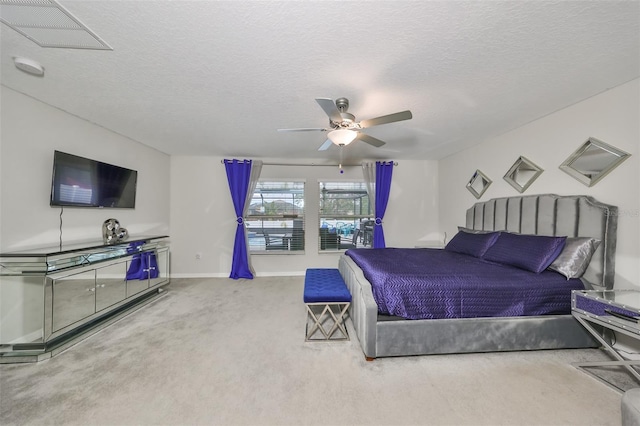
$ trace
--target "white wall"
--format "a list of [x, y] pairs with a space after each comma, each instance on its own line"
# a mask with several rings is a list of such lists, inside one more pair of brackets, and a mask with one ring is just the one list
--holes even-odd
[[[4, 87], [0, 85], [0, 250], [7, 251], [58, 243], [60, 209], [49, 207], [50, 184], [53, 153], [56, 149], [138, 170], [137, 206], [134, 210], [82, 209], [65, 208], [63, 216], [63, 241], [74, 241], [100, 238], [102, 221], [115, 216], [132, 234], [167, 233], [171, 224], [172, 276], [229, 276], [235, 221], [224, 169], [219, 157], [170, 157], [150, 148]], [[464, 223], [464, 211], [477, 200], [464, 187], [476, 167], [495, 181], [482, 199], [518, 194], [501, 178], [519, 155], [524, 155], [546, 170], [526, 193], [588, 194], [620, 208], [616, 287], [621, 288], [640, 285], [640, 219], [639, 84], [636, 80], [487, 141], [481, 145], [438, 161], [403, 161], [395, 168], [390, 200], [385, 221], [387, 246], [413, 246], [421, 240], [431, 240], [439, 230], [453, 236], [457, 225]], [[252, 256], [257, 275], [301, 274], [307, 267], [336, 267], [338, 254], [317, 252], [317, 181], [321, 179], [346, 180], [361, 179], [360, 167], [346, 168], [344, 175], [338, 174], [337, 168], [265, 166], [261, 177], [276, 179], [307, 179], [306, 254]], [[591, 189], [558, 170], [558, 165], [591, 135], [631, 153], [632, 157]], [[195, 253], [203, 253], [200, 260], [195, 260]]]
[[[477, 168], [494, 181], [480, 201], [496, 197], [519, 195], [505, 180], [503, 176], [519, 156], [523, 155], [545, 170], [524, 194], [554, 193], [563, 195], [582, 194], [592, 196], [600, 201], [619, 206], [615, 288], [640, 287], [640, 120], [640, 93], [639, 80], [634, 80], [509, 132], [486, 141], [480, 145], [443, 159], [439, 164], [439, 204], [441, 229], [453, 235], [457, 226], [465, 223], [465, 212], [476, 200], [464, 186]], [[589, 137], [596, 137], [633, 155], [592, 188], [587, 187], [560, 170], [558, 166]]]
[[[207, 276], [229, 276], [235, 229], [235, 216], [229, 192], [225, 169], [219, 157], [189, 157], [173, 156], [171, 160], [171, 183], [172, 275], [180, 277]], [[438, 218], [437, 201], [437, 161], [400, 161], [398, 166], [394, 168], [390, 199], [384, 222], [386, 246], [413, 246], [422, 238], [430, 239], [429, 235], [437, 231]], [[278, 254], [252, 255], [252, 262], [257, 275], [301, 275], [308, 267], [337, 267], [339, 254], [333, 253], [318, 253], [318, 180], [362, 180], [361, 167], [346, 167], [344, 175], [339, 174], [337, 167], [299, 166], [274, 166], [264, 165], [260, 178], [271, 179], [306, 179], [305, 194], [306, 249], [304, 254]], [[201, 260], [196, 260], [196, 253], [202, 253]], [[264, 161], [277, 162], [282, 160]]]
[[62, 232], [64, 242], [102, 239], [102, 222], [111, 217], [117, 218], [130, 234], [163, 234], [169, 232], [169, 187], [170, 181], [169, 156], [139, 143], [28, 97], [4, 86], [0, 86], [0, 249], [4, 252], [59, 244], [61, 208], [49, 206], [54, 149], [136, 170], [138, 174], [136, 209], [106, 209], [64, 208]]

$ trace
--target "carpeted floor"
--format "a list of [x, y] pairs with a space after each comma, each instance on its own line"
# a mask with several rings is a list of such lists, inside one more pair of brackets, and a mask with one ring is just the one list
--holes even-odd
[[129, 425], [475, 425], [620, 425], [620, 394], [571, 366], [571, 362], [605, 359], [600, 350], [568, 350], [388, 358], [366, 363], [356, 338], [348, 342], [304, 342], [305, 310], [302, 300], [303, 276], [235, 281], [227, 279], [173, 279], [165, 296], [51, 359], [36, 364], [0, 365], [0, 425], [78, 424]]

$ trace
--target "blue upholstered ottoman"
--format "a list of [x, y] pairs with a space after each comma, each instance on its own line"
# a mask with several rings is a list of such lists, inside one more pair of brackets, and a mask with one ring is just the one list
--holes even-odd
[[[350, 340], [344, 323], [344, 319], [351, 302], [351, 295], [337, 269], [328, 269], [316, 268], [306, 270], [304, 292], [304, 302], [307, 308], [306, 341]], [[313, 337], [320, 332], [321, 337]], [[312, 326], [308, 327], [311, 319]]]

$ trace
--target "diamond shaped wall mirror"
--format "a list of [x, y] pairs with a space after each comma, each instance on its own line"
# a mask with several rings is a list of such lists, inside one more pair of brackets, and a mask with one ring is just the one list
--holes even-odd
[[504, 179], [519, 192], [522, 193], [541, 175], [544, 170], [534, 163], [526, 158], [527, 157], [520, 156], [505, 175]]
[[486, 175], [479, 170], [476, 170], [466, 186], [469, 191], [478, 199], [479, 199], [488, 188], [492, 182]]
[[582, 183], [589, 187], [598, 182], [630, 156], [630, 154], [596, 139], [591, 137], [562, 163], [559, 168]]

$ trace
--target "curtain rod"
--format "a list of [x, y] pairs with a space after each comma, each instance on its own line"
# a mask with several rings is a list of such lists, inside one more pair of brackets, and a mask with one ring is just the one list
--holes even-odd
[[[339, 164], [329, 164], [301, 163], [271, 163], [263, 162], [263, 165], [268, 166], [306, 166], [329, 167], [339, 167]], [[342, 164], [342, 167], [348, 167], [359, 166], [362, 164]], [[398, 162], [393, 162], [394, 166], [398, 166]], [[225, 160], [220, 160], [223, 165]]]

